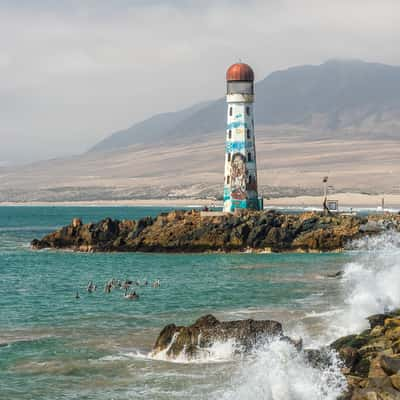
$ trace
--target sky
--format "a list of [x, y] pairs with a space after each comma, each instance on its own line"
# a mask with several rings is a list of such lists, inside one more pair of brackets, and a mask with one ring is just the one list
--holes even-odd
[[79, 154], [113, 132], [125, 128], [156, 113], [181, 109], [201, 101], [218, 98], [224, 96], [226, 67], [240, 59], [253, 67], [258, 81], [276, 70], [304, 64], [319, 64], [331, 58], [346, 58], [400, 65], [400, 1], [394, 0], [189, 0], [0, 0], [0, 166], [10, 165]]

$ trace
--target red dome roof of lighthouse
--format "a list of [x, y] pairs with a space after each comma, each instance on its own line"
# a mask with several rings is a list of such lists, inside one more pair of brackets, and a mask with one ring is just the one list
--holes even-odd
[[248, 65], [244, 63], [237, 63], [232, 65], [227, 69], [226, 76], [227, 81], [254, 81], [254, 73], [251, 67]]

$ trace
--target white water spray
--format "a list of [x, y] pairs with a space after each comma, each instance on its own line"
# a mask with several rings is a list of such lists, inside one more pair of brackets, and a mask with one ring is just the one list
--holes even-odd
[[[380, 313], [400, 306], [400, 233], [390, 232], [370, 238], [365, 238], [354, 243], [355, 250], [354, 261], [344, 266], [344, 273], [341, 281], [342, 295], [332, 307], [324, 313], [326, 331], [319, 337], [308, 341], [320, 345], [327, 344], [341, 336], [357, 332], [368, 327], [367, 317], [376, 313]], [[340, 370], [340, 363], [333, 352], [330, 356], [331, 362], [328, 368], [321, 370], [310, 365], [302, 352], [298, 352], [289, 343], [275, 341], [255, 350], [252, 358], [243, 361], [236, 375], [232, 378], [231, 389], [225, 390], [221, 397], [225, 400], [248, 399], [279, 400], [334, 400], [346, 389], [346, 381]], [[299, 326], [299, 333], [304, 333]]]
[[256, 349], [253, 356], [243, 361], [238, 371], [231, 381], [231, 388], [225, 389], [223, 394], [219, 393], [217, 397], [226, 400], [245, 400], [249, 399], [276, 400], [334, 400], [346, 389], [346, 381], [340, 370], [340, 365], [334, 353], [331, 354], [331, 366], [323, 370], [314, 367], [309, 364], [303, 352], [296, 350], [293, 345], [284, 341], [275, 340]]
[[167, 348], [159, 352], [150, 352], [147, 357], [156, 360], [173, 362], [178, 363], [209, 363], [230, 361], [236, 358], [238, 354], [242, 354], [243, 352], [239, 344], [233, 338], [225, 341], [215, 341], [211, 346], [204, 348], [200, 348], [200, 343], [201, 333], [198, 338], [198, 348], [196, 354], [190, 357], [187, 355], [185, 347], [178, 356], [169, 356], [168, 353], [179, 335], [179, 332], [175, 332]]
[[328, 326], [330, 331], [337, 337], [357, 332], [368, 327], [367, 317], [374, 314], [383, 312], [400, 307], [400, 234], [396, 232], [389, 232], [384, 234], [370, 238], [366, 237], [354, 243], [354, 247], [361, 252], [355, 254], [355, 260], [345, 266], [341, 284], [343, 295], [343, 311], [336, 317], [330, 318]]

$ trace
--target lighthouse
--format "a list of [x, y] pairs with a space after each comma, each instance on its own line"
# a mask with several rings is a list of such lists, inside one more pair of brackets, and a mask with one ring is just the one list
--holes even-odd
[[224, 212], [233, 212], [237, 209], [246, 209], [259, 210], [263, 208], [262, 199], [258, 199], [256, 156], [254, 126], [254, 73], [252, 69], [249, 65], [242, 63], [236, 63], [229, 67], [226, 74], [227, 86], [227, 117], [225, 163], [224, 184]]

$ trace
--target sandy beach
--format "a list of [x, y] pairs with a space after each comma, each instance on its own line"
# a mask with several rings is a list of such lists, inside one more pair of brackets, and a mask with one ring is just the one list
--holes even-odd
[[40, 201], [18, 202], [0, 202], [0, 206], [64, 206], [68, 207], [75, 206], [89, 207], [91, 206], [95, 207], [120, 206], [145, 207], [198, 207], [209, 206], [214, 203], [217, 207], [222, 205], [222, 202], [211, 201], [206, 199], [147, 199], [141, 200], [133, 199], [131, 200], [114, 200], [78, 201], [70, 201], [50, 202]]
[[[208, 199], [194, 199], [147, 199], [117, 200], [113, 201], [107, 200], [85, 201], [35, 202], [0, 202], [0, 206], [86, 206], [114, 206], [159, 207], [198, 207], [211, 206], [222, 207], [222, 201], [215, 201]], [[331, 200], [338, 200], [339, 204], [339, 208], [361, 208], [380, 209], [383, 195], [371, 195], [356, 193], [340, 193], [330, 197]], [[265, 199], [264, 202], [265, 207], [297, 207], [301, 208], [314, 207], [320, 207], [322, 203], [322, 196], [300, 196], [298, 197], [288, 197]], [[385, 204], [385, 209], [400, 209], [400, 194], [388, 194], [384, 196]]]

